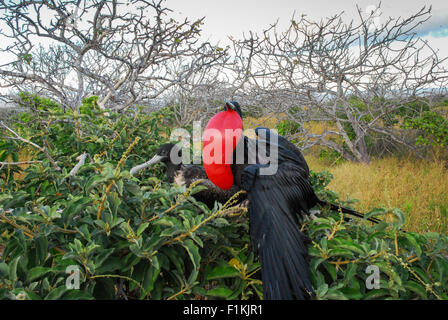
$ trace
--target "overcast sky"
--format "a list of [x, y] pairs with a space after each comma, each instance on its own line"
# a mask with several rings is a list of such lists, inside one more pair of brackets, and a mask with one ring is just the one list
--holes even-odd
[[[286, 28], [294, 12], [298, 16], [305, 14], [312, 19], [318, 20], [344, 11], [343, 18], [348, 20], [356, 19], [358, 15], [356, 5], [364, 12], [370, 7], [377, 6], [380, 1], [366, 0], [337, 0], [333, 1], [327, 0], [165, 0], [167, 7], [171, 8], [179, 19], [182, 17], [197, 18], [205, 17], [205, 24], [203, 28], [203, 37], [213, 42], [220, 41], [225, 45], [227, 36], [240, 37], [243, 32], [254, 31], [260, 31], [267, 27], [278, 19], [280, 28]], [[381, 19], [387, 20], [389, 16], [395, 18], [408, 16], [416, 12], [424, 6], [432, 6], [432, 17], [419, 30], [420, 36], [429, 41], [431, 46], [440, 50], [441, 56], [448, 56], [448, 0], [382, 0], [381, 5]]]
[[[228, 36], [239, 38], [250, 30], [260, 32], [268, 27], [278, 20], [279, 31], [286, 30], [295, 11], [297, 17], [303, 14], [307, 15], [309, 19], [317, 21], [344, 11], [343, 17], [347, 22], [359, 19], [356, 6], [360, 8], [362, 12], [367, 12], [368, 8], [375, 8], [381, 2], [377, 0], [272, 0], [164, 0], [164, 5], [173, 10], [173, 15], [178, 21], [187, 17], [191, 20], [205, 17], [205, 23], [202, 27], [202, 39], [214, 42], [219, 42], [223, 45], [228, 44]], [[377, 19], [386, 21], [390, 17], [396, 18], [401, 17], [406, 17], [416, 12], [424, 6], [432, 6], [432, 17], [419, 28], [419, 35], [429, 42], [432, 47], [440, 50], [441, 56], [448, 56], [448, 0], [382, 0], [381, 5], [381, 16]]]
[[[221, 47], [229, 43], [228, 36], [239, 38], [249, 31], [260, 32], [278, 20], [278, 31], [286, 30], [295, 11], [297, 18], [304, 14], [311, 20], [321, 20], [344, 11], [342, 18], [348, 22], [354, 19], [359, 22], [356, 4], [364, 13], [370, 8], [378, 6], [379, 0], [359, 0], [355, 1], [343, 0], [215, 0], [164, 0], [164, 5], [173, 10], [173, 19], [182, 20], [186, 17], [192, 20], [205, 17], [205, 23], [202, 27], [202, 40], [209, 40], [213, 43], [220, 42]], [[426, 40], [432, 48], [437, 50], [440, 58], [448, 57], [448, 0], [382, 0], [379, 21], [386, 21], [389, 17], [396, 18], [401, 17], [405, 18], [419, 10], [424, 6], [432, 6], [432, 15], [431, 19], [418, 28], [418, 35]], [[0, 62], [5, 62], [9, 59], [4, 53], [0, 53]], [[3, 46], [8, 40], [0, 39]], [[448, 60], [444, 63], [448, 67]], [[40, 42], [45, 45], [45, 40]]]

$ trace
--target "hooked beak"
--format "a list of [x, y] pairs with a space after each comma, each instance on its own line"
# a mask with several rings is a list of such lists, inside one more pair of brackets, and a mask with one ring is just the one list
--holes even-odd
[[153, 158], [152, 158], [146, 163], [148, 166], [159, 163], [160, 162], [164, 159], [164, 156], [161, 156], [156, 154]]
[[230, 102], [226, 102], [226, 107], [227, 111], [231, 110], [236, 111], [236, 107]]
[[139, 172], [140, 171], [154, 164], [158, 163], [164, 159], [166, 157], [161, 156], [156, 154], [153, 158], [146, 162], [142, 164], [138, 165], [134, 167], [130, 170], [130, 174], [133, 176]]

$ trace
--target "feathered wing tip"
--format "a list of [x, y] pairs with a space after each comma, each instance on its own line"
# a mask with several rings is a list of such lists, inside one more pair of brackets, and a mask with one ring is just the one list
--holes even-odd
[[[334, 204], [330, 202], [318, 199], [318, 203], [322, 206], [329, 206], [331, 210], [336, 211], [341, 211], [344, 213], [363, 219], [365, 219], [365, 215], [354, 210]], [[367, 220], [376, 224], [380, 223], [381, 221], [382, 220], [372, 217], [368, 217]]]
[[250, 201], [250, 223], [252, 244], [258, 252], [260, 260], [264, 294], [264, 298], [268, 300], [293, 300], [298, 299], [302, 300], [311, 298], [314, 294], [309, 268], [306, 236], [300, 230], [296, 223], [286, 214], [279, 214], [283, 207], [272, 207], [264, 205], [260, 205], [261, 201], [256, 195], [252, 194]]
[[308, 258], [307, 237], [300, 231], [296, 214], [303, 210], [308, 210], [308, 202], [312, 188], [303, 183], [302, 171], [292, 163], [285, 163], [279, 165], [277, 175], [260, 175], [259, 170], [263, 165], [250, 165], [244, 169], [241, 179], [241, 187], [248, 192], [249, 208], [250, 233], [253, 249], [259, 253], [264, 293], [264, 299], [281, 300], [308, 299], [314, 295], [309, 267]]

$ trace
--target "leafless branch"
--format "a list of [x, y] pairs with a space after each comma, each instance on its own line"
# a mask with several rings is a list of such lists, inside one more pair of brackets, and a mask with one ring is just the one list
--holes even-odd
[[75, 159], [79, 161], [78, 162], [72, 170], [70, 171], [69, 176], [72, 177], [76, 176], [79, 170], [85, 163], [86, 157], [89, 155], [86, 153], [84, 153], [82, 154]]
[[[430, 18], [431, 8], [423, 8], [406, 18], [390, 18], [372, 30], [372, 16], [365, 16], [358, 7], [359, 19], [346, 23], [339, 14], [320, 21], [311, 21], [305, 16], [293, 17], [289, 28], [283, 32], [279, 32], [275, 23], [259, 35], [251, 34], [242, 40], [233, 39], [233, 47], [237, 61], [233, 67], [239, 81], [238, 87], [270, 113], [282, 115], [300, 127], [294, 138], [300, 138], [302, 147], [320, 145], [335, 150], [348, 159], [369, 162], [370, 157], [366, 141], [386, 135], [394, 137], [388, 140], [411, 147], [400, 135], [403, 131], [387, 129], [388, 123], [399, 110], [409, 109], [413, 102], [425, 104], [429, 95], [446, 94], [448, 75], [445, 65], [447, 58], [442, 58], [424, 41], [415, 34], [416, 28]], [[318, 122], [329, 124], [323, 132], [312, 131], [312, 124]], [[410, 149], [417, 152], [415, 147]]]
[[[0, 0], [0, 18], [6, 27], [0, 31], [0, 36], [7, 40], [8, 45], [0, 50], [6, 56], [10, 57], [9, 61], [0, 64], [0, 74], [5, 79], [0, 82], [0, 86], [18, 91], [28, 91], [53, 98], [66, 108], [78, 109], [83, 98], [93, 94], [99, 96], [98, 105], [102, 108], [111, 108], [123, 110], [133, 105], [151, 105], [166, 92], [169, 88], [187, 83], [197, 73], [225, 63], [226, 52], [207, 42], [202, 43], [198, 41], [204, 19], [177, 21], [171, 16], [171, 10], [163, 6], [163, 1], [134, 0], [123, 2], [112, 0], [83, 1], [75, 0], [58, 1], [57, 5], [50, 1], [33, 0], [18, 2]], [[42, 40], [48, 43], [48, 48], [36, 45]], [[170, 66], [181, 63], [183, 67], [175, 70]]]
[[14, 135], [14, 137], [7, 136], [3, 138], [12, 139], [14, 139], [19, 140], [32, 146], [36, 148], [40, 151], [43, 152], [53, 166], [55, 170], [60, 171], [61, 169], [57, 164], [55, 160], [52, 158], [47, 149], [47, 147], [42, 147], [36, 144], [29, 140], [22, 137], [17, 133], [6, 125], [3, 121], [0, 121], [0, 126], [4, 127], [6, 130]]

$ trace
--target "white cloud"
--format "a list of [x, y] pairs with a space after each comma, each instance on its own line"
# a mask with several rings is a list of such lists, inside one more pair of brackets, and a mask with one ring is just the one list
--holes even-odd
[[[344, 11], [343, 18], [348, 21], [359, 19], [356, 4], [364, 12], [369, 6], [376, 6], [381, 2], [377, 0], [359, 0], [355, 2], [351, 0], [340, 0], [336, 1], [322, 0], [303, 1], [291, 0], [223, 0], [188, 0], [164, 0], [167, 6], [174, 9], [175, 14], [179, 17], [199, 18], [205, 16], [205, 24], [203, 28], [203, 37], [215, 41], [225, 41], [228, 35], [238, 37], [250, 30], [259, 32], [279, 19], [280, 30], [288, 25], [291, 17], [294, 12], [298, 15], [305, 14], [311, 19], [318, 20], [323, 19]], [[394, 0], [381, 3], [382, 19], [386, 20], [389, 17], [397, 18], [402, 17], [404, 18], [416, 12], [424, 6], [432, 6], [432, 18], [415, 30], [423, 35], [427, 35], [431, 32], [435, 32], [442, 27], [448, 27], [448, 1], [444, 0]]]

